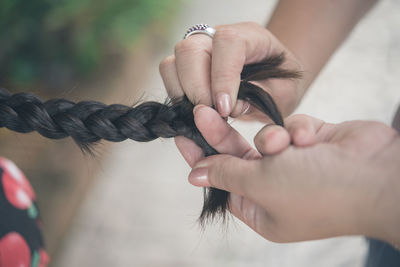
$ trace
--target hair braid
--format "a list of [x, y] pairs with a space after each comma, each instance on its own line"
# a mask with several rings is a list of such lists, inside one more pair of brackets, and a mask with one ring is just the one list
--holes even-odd
[[[53, 139], [59, 139], [71, 136], [80, 147], [85, 150], [90, 150], [90, 145], [103, 139], [114, 142], [119, 142], [127, 139], [131, 139], [140, 142], [148, 142], [160, 137], [167, 138], [178, 136], [184, 136], [192, 140], [204, 150], [206, 156], [219, 153], [209, 145], [196, 127], [192, 113], [194, 106], [186, 97], [165, 104], [149, 101], [133, 107], [118, 104], [108, 105], [94, 101], [83, 101], [76, 103], [63, 99], [52, 99], [44, 102], [38, 97], [29, 93], [21, 93], [11, 94], [5, 90], [0, 88], [0, 128], [5, 127], [15, 132], [26, 133], [35, 131], [45, 137]], [[280, 67], [284, 60], [283, 54], [269, 58], [260, 63], [245, 66], [242, 72], [238, 98], [245, 100], [266, 114], [278, 125], [283, 125], [283, 119], [275, 103], [269, 94], [249, 81], [253, 81], [274, 78], [299, 78], [300, 74], [295, 71], [285, 70]], [[213, 188], [204, 190], [204, 203], [200, 218], [201, 224], [210, 219], [214, 219], [217, 214], [222, 215], [224, 219], [228, 205], [228, 192]]]

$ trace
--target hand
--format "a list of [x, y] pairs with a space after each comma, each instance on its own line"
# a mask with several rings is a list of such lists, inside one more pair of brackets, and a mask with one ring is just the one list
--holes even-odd
[[[175, 48], [175, 55], [171, 55], [160, 63], [160, 72], [168, 93], [171, 98], [181, 97], [185, 94], [192, 103], [215, 106], [222, 117], [237, 117], [247, 110], [247, 118], [254, 119], [266, 119], [266, 116], [249, 107], [247, 103], [237, 99], [238, 90], [240, 82], [240, 74], [244, 65], [259, 62], [273, 55], [284, 53], [286, 57], [286, 61], [282, 67], [296, 71], [302, 71], [300, 64], [294, 56], [265, 28], [255, 23], [247, 23], [216, 26], [216, 32], [214, 38], [201, 34], [194, 35], [178, 43]], [[284, 117], [290, 114], [298, 104], [304, 92], [300, 81], [296, 80], [271, 79], [258, 84], [272, 95]]]
[[[306, 116], [292, 116], [286, 120], [287, 132], [276, 126], [267, 126], [256, 135], [255, 142], [258, 152], [254, 151], [241, 137], [222, 120], [215, 120], [218, 114], [201, 105], [196, 111], [195, 117], [197, 126], [211, 145], [217, 144], [217, 150], [235, 155], [220, 155], [209, 157], [196, 163], [200, 159], [199, 154], [186, 154], [184, 157], [193, 161], [189, 163], [194, 167], [189, 177], [189, 181], [196, 186], [211, 186], [232, 192], [230, 200], [230, 211], [262, 236], [275, 242], [288, 242], [324, 238], [341, 235], [360, 234], [382, 239], [391, 242], [400, 242], [400, 213], [398, 207], [400, 192], [400, 181], [398, 177], [400, 172], [399, 137], [393, 129], [380, 123], [359, 121], [331, 124]], [[212, 139], [214, 129], [222, 130], [226, 133], [225, 138]], [[281, 151], [289, 145], [290, 137], [295, 145]], [[255, 160], [245, 160], [237, 157], [244, 156]], [[236, 142], [236, 147], [226, 146]], [[212, 118], [214, 125], [209, 127]], [[211, 118], [208, 124], [206, 117]]]

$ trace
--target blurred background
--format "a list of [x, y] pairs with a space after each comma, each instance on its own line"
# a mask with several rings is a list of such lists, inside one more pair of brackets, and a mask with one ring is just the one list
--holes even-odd
[[[83, 155], [71, 140], [50, 141], [35, 134], [21, 135], [0, 128], [0, 155], [11, 159], [25, 172], [35, 188], [41, 213], [46, 244], [52, 260], [51, 266], [240, 266], [362, 266], [367, 246], [362, 237], [346, 237], [317, 241], [286, 244], [275, 244], [263, 239], [233, 218], [227, 226], [220, 224], [209, 226], [203, 232], [198, 226], [196, 220], [202, 204], [202, 191], [189, 185], [186, 179], [189, 170], [171, 140], [159, 140], [149, 143], [137, 143], [130, 141], [114, 144], [104, 142], [96, 147], [95, 156]], [[199, 22], [214, 25], [248, 21], [254, 21], [265, 24], [276, 2], [256, 0], [249, 1], [131, 0], [82, 0], [36, 1], [5, 0], [0, 3], [0, 85], [14, 92], [27, 91], [39, 94], [42, 98], [63, 97], [76, 101], [90, 99], [113, 103], [132, 104], [140, 99], [164, 101], [166, 96], [158, 70], [159, 61], [173, 52], [174, 45], [180, 40], [188, 27]], [[358, 119], [378, 120], [389, 124], [400, 101], [399, 79], [400, 75], [400, 18], [398, 14], [400, 2], [396, 0], [381, 0], [371, 13], [365, 17], [338, 51], [313, 85], [296, 112], [309, 114], [330, 122]], [[261, 125], [232, 121], [232, 125], [251, 140]]]

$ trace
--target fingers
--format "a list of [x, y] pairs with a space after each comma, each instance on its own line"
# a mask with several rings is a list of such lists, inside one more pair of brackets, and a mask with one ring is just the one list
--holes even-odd
[[203, 158], [204, 158], [204, 153], [202, 149], [198, 146], [195, 143], [195, 142], [189, 139], [182, 136], [177, 136], [179, 137], [175, 137], [175, 143], [178, 149], [189, 166], [193, 168], [193, 167], [197, 162]]
[[243, 196], [251, 196], [252, 192], [255, 192], [260, 185], [260, 181], [256, 181], [263, 175], [259, 175], [262, 169], [260, 165], [261, 161], [257, 160], [245, 160], [229, 155], [223, 154], [225, 155], [216, 155], [208, 157], [196, 164], [188, 177], [189, 181], [192, 185], [204, 187], [212, 187], [217, 188]]
[[227, 117], [231, 114], [238, 116], [248, 109], [248, 104], [236, 100], [240, 81], [240, 74], [245, 64], [253, 63], [265, 59], [268, 55], [281, 53], [286, 50], [272, 34], [262, 26], [255, 23], [241, 23], [237, 24], [217, 26], [214, 38], [201, 34], [193, 35], [186, 39], [179, 42], [175, 47], [175, 56], [170, 56], [161, 63], [160, 70], [163, 80], [168, 92], [172, 97], [186, 95], [193, 104], [204, 104], [210, 106], [214, 105], [222, 117]]
[[261, 61], [274, 54], [280, 54], [287, 51], [285, 47], [266, 29], [257, 23], [249, 22], [229, 25], [224, 25], [216, 27], [216, 32], [213, 39], [212, 50], [211, 83], [211, 89], [214, 102], [221, 116], [226, 117], [232, 113], [237, 114], [243, 113], [246, 108], [236, 102], [240, 81], [240, 75], [244, 65]]
[[211, 186], [242, 195], [250, 191], [249, 186], [255, 184], [247, 181], [242, 178], [248, 176], [255, 177], [259, 177], [250, 173], [249, 170], [256, 170], [251, 166], [255, 161], [249, 161], [245, 159], [256, 159], [262, 156], [249, 145], [245, 139], [234, 129], [213, 109], [203, 105], [198, 105], [194, 111], [195, 121], [198, 128], [208, 143], [218, 151], [226, 155], [218, 155], [209, 157], [197, 163], [194, 167], [188, 178], [190, 183], [196, 186], [207, 187]]
[[197, 105], [194, 110], [194, 116], [196, 125], [199, 130], [208, 143], [220, 153], [233, 155], [240, 158], [249, 159], [258, 158], [262, 156], [255, 150], [251, 146], [238, 132], [234, 129], [212, 108], [202, 105]]
[[217, 109], [222, 117], [227, 117], [231, 114], [233, 105], [235, 107], [240, 80], [240, 75], [246, 60], [246, 46], [243, 37], [239, 33], [237, 27], [233, 26], [218, 27], [213, 40], [212, 58], [211, 77], [211, 85], [212, 93], [214, 97]]
[[254, 142], [257, 149], [262, 155], [271, 155], [279, 153], [288, 147], [291, 141], [296, 146], [311, 146], [317, 142], [317, 135], [319, 130], [324, 125], [324, 121], [305, 115], [299, 114], [291, 116], [285, 120], [286, 129], [277, 125], [267, 125], [262, 129], [258, 133], [254, 139]]
[[315, 144], [316, 140], [316, 136], [319, 130], [323, 125], [324, 121], [302, 114], [297, 114], [299, 115], [294, 115], [289, 117], [285, 121], [286, 128], [289, 133], [293, 143], [296, 146], [309, 146]]
[[251, 108], [250, 104], [246, 101], [239, 99], [236, 102], [235, 108], [232, 111], [230, 115], [233, 118], [238, 118], [242, 116], [250, 113], [251, 109]]
[[178, 98], [183, 96], [184, 92], [180, 83], [177, 72], [175, 56], [174, 55], [170, 55], [161, 62], [159, 66], [159, 71], [163, 81], [165, 87], [169, 97], [172, 98]]
[[[229, 209], [231, 213], [257, 232], [261, 232], [260, 226], [265, 225], [266, 213], [264, 208], [257, 204], [255, 198], [262, 185], [262, 168], [260, 168], [260, 161], [249, 161], [241, 159], [228, 155], [218, 155], [207, 158], [198, 163], [189, 175], [189, 182], [195, 186], [208, 187], [212, 186], [230, 192], [229, 197]], [[262, 194], [269, 193], [264, 191]]]
[[[253, 159], [261, 157], [261, 154], [254, 150], [246, 140], [234, 129], [213, 109], [203, 105], [197, 105], [194, 110], [194, 116], [196, 125], [199, 130], [208, 143], [220, 153], [229, 154], [246, 159]], [[200, 160], [204, 158], [203, 150], [192, 141], [184, 137], [176, 137], [175, 142], [179, 150], [188, 164], [192, 167]]]
[[203, 104], [211, 106], [212, 105], [211, 94], [211, 80], [210, 82], [212, 40], [210, 37], [201, 34], [197, 34], [179, 42], [175, 47], [176, 69], [179, 80], [184, 92], [191, 102], [195, 104]]
[[254, 140], [255, 145], [257, 149], [261, 154], [266, 155], [271, 155], [276, 154], [282, 151], [287, 148], [290, 144], [290, 137], [288, 132], [282, 127], [277, 125], [269, 124], [259, 131]]

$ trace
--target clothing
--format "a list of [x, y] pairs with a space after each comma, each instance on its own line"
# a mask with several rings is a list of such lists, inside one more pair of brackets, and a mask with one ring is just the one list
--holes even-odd
[[43, 240], [40, 228], [40, 224], [39, 213], [36, 202], [36, 197], [32, 187], [22, 172], [16, 167], [14, 163], [4, 158], [0, 158], [0, 267], [45, 267], [49, 262], [49, 258], [43, 247]]
[[400, 251], [396, 249], [392, 246], [382, 241], [371, 239], [369, 239], [369, 248], [366, 261], [365, 267], [400, 267]]

